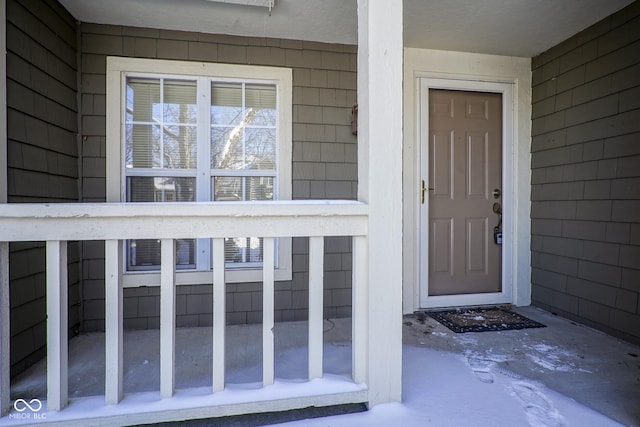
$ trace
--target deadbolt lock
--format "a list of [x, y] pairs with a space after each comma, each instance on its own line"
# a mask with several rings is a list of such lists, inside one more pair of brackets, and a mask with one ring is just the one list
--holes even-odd
[[501, 195], [501, 190], [497, 188], [495, 189], [494, 189], [492, 194], [493, 194], [494, 199], [498, 199]]

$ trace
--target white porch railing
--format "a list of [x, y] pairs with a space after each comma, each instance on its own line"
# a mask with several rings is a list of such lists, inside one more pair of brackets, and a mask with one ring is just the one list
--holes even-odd
[[[27, 241], [46, 241], [47, 319], [47, 382], [46, 417], [38, 421], [62, 425], [86, 425], [89, 417], [92, 425], [111, 425], [145, 423], [274, 411], [368, 401], [368, 354], [367, 331], [368, 293], [367, 268], [368, 208], [366, 204], [350, 201], [281, 201], [253, 203], [242, 202], [214, 203], [111, 204], [0, 204], [0, 250], [8, 251], [6, 242]], [[103, 398], [84, 398], [70, 401], [68, 397], [67, 313], [67, 241], [105, 240], [105, 330], [106, 348], [105, 393]], [[264, 238], [263, 287], [263, 389], [249, 391], [243, 396], [225, 391], [225, 293], [224, 238], [258, 236]], [[145, 393], [123, 396], [123, 329], [122, 240], [151, 238], [161, 240], [160, 307], [160, 395]], [[212, 388], [206, 395], [175, 389], [176, 274], [174, 241], [179, 238], [213, 238], [213, 357]], [[268, 391], [274, 383], [274, 239], [280, 237], [309, 237], [309, 351], [308, 382], [288, 385], [275, 394]], [[352, 378], [343, 381], [330, 378], [323, 379], [323, 257], [325, 236], [351, 236], [353, 240], [352, 357]], [[6, 265], [0, 265], [4, 271], [0, 273], [0, 319], [8, 319], [8, 275]], [[0, 388], [0, 402], [3, 412], [10, 409], [8, 365], [3, 363]], [[4, 327], [2, 338], [2, 359], [8, 359], [8, 328]], [[10, 413], [0, 419], [0, 425], [15, 425], [22, 421]]]

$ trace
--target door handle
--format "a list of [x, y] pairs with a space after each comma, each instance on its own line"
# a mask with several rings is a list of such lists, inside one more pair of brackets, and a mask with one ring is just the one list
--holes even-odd
[[420, 182], [422, 183], [421, 190], [421, 204], [424, 204], [425, 200], [425, 191], [434, 191], [434, 188], [428, 187], [425, 186], [425, 181], [423, 180]]

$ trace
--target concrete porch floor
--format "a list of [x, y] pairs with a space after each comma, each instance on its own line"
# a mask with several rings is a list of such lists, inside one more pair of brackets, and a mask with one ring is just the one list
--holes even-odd
[[[600, 332], [533, 307], [515, 308], [519, 313], [546, 325], [546, 328], [493, 332], [456, 334], [429, 317], [405, 316], [403, 330], [404, 346], [425, 347], [455, 355], [463, 359], [479, 381], [490, 382], [498, 375], [535, 381], [625, 425], [640, 427], [640, 347], [614, 338]], [[126, 331], [124, 346], [124, 393], [159, 390], [159, 331]], [[69, 394], [71, 398], [104, 394], [104, 334], [95, 333], [76, 337], [70, 342], [69, 379]], [[179, 328], [176, 334], [176, 388], [207, 386], [211, 384], [212, 336], [211, 328]], [[235, 384], [253, 384], [259, 388], [261, 379], [261, 328], [257, 325], [227, 326], [226, 376], [230, 388]], [[305, 378], [307, 366], [307, 322], [276, 323], [275, 333], [276, 355], [276, 377], [295, 380]], [[325, 320], [324, 372], [338, 375], [349, 375], [351, 371], [351, 334], [350, 319]], [[12, 399], [46, 398], [45, 361], [41, 361], [12, 382]], [[260, 415], [256, 415], [254, 425], [259, 425]], [[412, 375], [405, 367], [404, 377]], [[195, 425], [208, 425], [203, 421]]]
[[506, 331], [456, 334], [428, 316], [421, 322], [414, 316], [405, 316], [404, 342], [462, 355], [465, 359], [480, 381], [490, 381], [493, 376], [505, 375], [537, 382], [627, 426], [640, 426], [640, 347], [535, 307], [520, 307], [513, 311], [546, 325], [546, 327]]

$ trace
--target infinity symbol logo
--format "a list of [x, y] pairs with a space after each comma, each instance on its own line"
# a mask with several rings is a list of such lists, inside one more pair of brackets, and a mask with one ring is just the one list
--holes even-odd
[[32, 399], [28, 402], [24, 399], [17, 399], [14, 403], [14, 409], [19, 412], [23, 412], [28, 409], [33, 412], [39, 412], [42, 408], [42, 402], [38, 399]]

